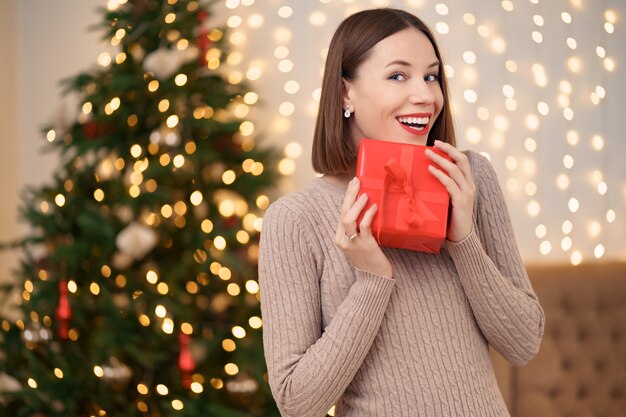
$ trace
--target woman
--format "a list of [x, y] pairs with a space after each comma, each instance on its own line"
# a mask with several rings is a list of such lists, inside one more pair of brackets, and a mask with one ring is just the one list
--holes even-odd
[[[456, 150], [443, 62], [431, 31], [415, 16], [396, 9], [374, 9], [351, 15], [338, 27], [329, 49], [313, 146], [313, 167], [325, 176], [314, 180], [305, 188], [275, 201], [265, 213], [259, 267], [265, 350], [271, 388], [283, 416], [323, 416], [335, 404], [335, 416], [407, 416], [509, 416], [498, 389], [488, 353], [489, 344], [515, 365], [523, 365], [537, 353], [543, 331], [544, 316], [520, 259], [505, 203], [493, 169], [482, 155]], [[430, 171], [450, 191], [451, 211], [445, 245], [437, 255], [379, 246], [372, 235], [371, 224], [377, 210], [374, 204], [356, 224], [368, 197], [358, 198], [359, 182], [354, 178], [358, 141], [364, 137], [424, 145], [432, 144], [449, 155], [453, 163], [429, 151], [429, 158], [443, 169]]]

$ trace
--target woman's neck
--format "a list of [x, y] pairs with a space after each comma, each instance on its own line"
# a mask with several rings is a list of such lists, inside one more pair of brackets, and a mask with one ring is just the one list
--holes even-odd
[[328, 183], [338, 188], [347, 189], [348, 183], [352, 180], [353, 176], [348, 174], [341, 175], [325, 175], [321, 178]]

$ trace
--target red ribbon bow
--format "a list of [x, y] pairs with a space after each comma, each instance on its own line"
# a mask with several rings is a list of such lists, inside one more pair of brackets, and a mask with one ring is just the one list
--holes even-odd
[[408, 225], [415, 228], [421, 228], [425, 219], [432, 220], [436, 218], [428, 208], [421, 202], [415, 200], [415, 194], [411, 180], [402, 164], [394, 159], [390, 159], [385, 166], [385, 175], [381, 199], [380, 216], [377, 226], [377, 240], [380, 241], [380, 234], [384, 217], [385, 197], [388, 192], [398, 192], [402, 193], [405, 205], [401, 212], [403, 221]]

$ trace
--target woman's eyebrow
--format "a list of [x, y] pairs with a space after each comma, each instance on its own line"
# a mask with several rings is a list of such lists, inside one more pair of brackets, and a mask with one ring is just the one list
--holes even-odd
[[412, 65], [406, 61], [402, 60], [394, 60], [386, 65], [385, 68], [386, 68], [393, 65], [410, 66]]
[[[394, 60], [386, 65], [385, 68], [386, 68], [393, 65], [410, 66], [412, 65], [408, 62], [403, 60]], [[428, 66], [428, 68], [438, 67], [440, 64], [439, 60], [435, 61]]]

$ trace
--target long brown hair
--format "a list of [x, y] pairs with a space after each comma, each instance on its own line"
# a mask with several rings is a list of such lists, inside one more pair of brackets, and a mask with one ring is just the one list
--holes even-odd
[[425, 34], [431, 43], [439, 62], [439, 81], [443, 96], [443, 108], [430, 133], [428, 138], [436, 138], [455, 145], [455, 135], [450, 106], [448, 84], [443, 70], [444, 64], [439, 49], [432, 33], [426, 24], [414, 15], [402, 10], [387, 8], [378, 8], [359, 12], [348, 17], [338, 27], [331, 41], [325, 66], [319, 109], [315, 128], [312, 152], [312, 163], [315, 171], [327, 175], [349, 174], [353, 172], [356, 164], [357, 150], [351, 138], [348, 121], [343, 116], [342, 101], [345, 89], [342, 79], [353, 80], [359, 67], [368, 57], [372, 48], [380, 41], [395, 33], [408, 28], [414, 28]]

